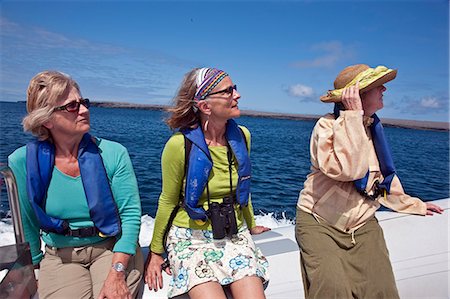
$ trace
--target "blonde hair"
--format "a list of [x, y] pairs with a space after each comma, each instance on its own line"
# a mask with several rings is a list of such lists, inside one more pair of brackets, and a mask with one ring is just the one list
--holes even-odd
[[69, 88], [74, 87], [80, 92], [78, 84], [69, 76], [63, 73], [56, 71], [43, 71], [34, 76], [30, 82], [27, 91], [27, 110], [28, 114], [23, 119], [22, 123], [24, 130], [30, 132], [42, 141], [51, 138], [49, 130], [43, 125], [50, 119], [56, 104], [61, 97]]
[[195, 95], [197, 86], [196, 85], [196, 73], [200, 69], [196, 68], [185, 74], [185, 75], [176, 96], [174, 97], [173, 102], [173, 106], [167, 109], [167, 111], [172, 114], [165, 120], [168, 126], [172, 129], [179, 129], [192, 128], [198, 125], [200, 119], [198, 110], [194, 111], [196, 107], [194, 100]]

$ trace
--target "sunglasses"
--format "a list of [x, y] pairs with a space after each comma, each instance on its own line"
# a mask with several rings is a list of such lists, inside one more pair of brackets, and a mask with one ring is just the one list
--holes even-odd
[[68, 103], [62, 106], [61, 106], [54, 108], [54, 111], [60, 111], [65, 110], [72, 113], [74, 112], [78, 112], [80, 107], [80, 105], [82, 105], [88, 109], [89, 109], [90, 105], [90, 100], [86, 98], [78, 100], [76, 100]]
[[232, 95], [234, 90], [238, 91], [237, 90], [237, 86], [235, 85], [231, 86], [230, 86], [222, 90], [216, 92], [210, 93], [206, 96], [209, 96], [221, 93], [226, 93], [230, 95]]

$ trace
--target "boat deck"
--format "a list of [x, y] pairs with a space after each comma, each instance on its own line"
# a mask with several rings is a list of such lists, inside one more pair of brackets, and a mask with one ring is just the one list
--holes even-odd
[[[420, 216], [401, 214], [388, 211], [377, 212], [377, 218], [383, 228], [401, 299], [424, 298], [450, 298], [449, 281], [450, 262], [449, 257], [450, 238], [449, 233], [449, 222], [450, 218], [449, 205], [449, 199], [443, 199], [432, 202], [445, 209], [444, 214], [424, 217]], [[301, 279], [298, 247], [295, 239], [294, 226], [287, 226], [278, 228], [260, 235], [254, 236], [255, 241], [269, 261], [270, 281], [265, 293], [268, 299], [279, 299], [304, 298], [304, 294]], [[169, 282], [169, 276], [164, 273], [164, 280], [165, 288], [157, 292], [150, 291], [145, 287], [143, 298], [167, 298], [166, 287]]]

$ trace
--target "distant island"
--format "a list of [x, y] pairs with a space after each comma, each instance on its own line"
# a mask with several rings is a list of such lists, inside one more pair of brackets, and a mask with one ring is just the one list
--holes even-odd
[[[416, 129], [426, 130], [449, 131], [450, 129], [450, 124], [447, 122], [423, 121], [394, 119], [384, 118], [382, 120], [384, 126], [389, 127], [394, 127]], [[322, 115], [312, 115], [296, 114], [282, 113], [266, 112], [247, 110], [241, 110], [241, 115], [243, 116], [262, 117], [280, 119], [305, 120], [308, 121], [315, 121]], [[163, 111], [170, 106], [165, 105], [143, 104], [128, 103], [124, 102], [91, 102], [91, 105], [95, 107], [112, 108], [142, 109], [147, 110], [156, 110]]]
[[[424, 130], [445, 131], [450, 131], [450, 123], [448, 122], [425, 121], [382, 118], [383, 125], [386, 127], [393, 127]], [[316, 121], [322, 115], [310, 115], [300, 114], [280, 113], [245, 110], [241, 110], [241, 115], [244, 116], [260, 117], [280, 119], [305, 120], [308, 121]], [[91, 102], [92, 107], [115, 108], [138, 109], [163, 111], [169, 107], [168, 105], [144, 104], [140, 104], [124, 102]], [[18, 101], [24, 103], [26, 101]]]

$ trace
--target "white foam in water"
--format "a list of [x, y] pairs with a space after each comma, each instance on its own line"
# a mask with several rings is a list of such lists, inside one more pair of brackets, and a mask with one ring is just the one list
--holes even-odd
[[[274, 216], [274, 213], [267, 213], [269, 214], [255, 215], [255, 220], [257, 225], [260, 225], [268, 227], [272, 229], [279, 227], [287, 226], [294, 224], [294, 221], [286, 218], [285, 213], [282, 213], [282, 218], [277, 220]], [[141, 229], [139, 237], [139, 242], [142, 247], [145, 247], [149, 245], [152, 237], [154, 225], [154, 218], [148, 215], [144, 215], [141, 219]]]
[[[255, 215], [256, 224], [268, 227], [272, 229], [279, 227], [287, 226], [294, 224], [294, 220], [287, 219], [284, 213], [282, 213], [282, 218], [277, 220], [274, 216], [274, 213], [269, 213], [267, 214]], [[139, 242], [141, 246], [148, 246], [151, 240], [154, 226], [154, 218], [148, 215], [143, 215], [141, 218], [141, 228], [139, 238]], [[0, 222], [0, 246], [9, 245], [15, 243], [14, 231], [10, 219], [2, 219]]]
[[14, 230], [10, 219], [3, 219], [1, 220], [0, 221], [0, 246], [15, 244], [15, 241]]
[[148, 215], [143, 215], [141, 218], [141, 228], [139, 238], [139, 243], [141, 247], [145, 247], [149, 246], [152, 237], [155, 219]]
[[293, 220], [286, 218], [285, 212], [282, 212], [282, 217], [281, 219], [277, 219], [274, 215], [275, 214], [271, 212], [267, 214], [263, 213], [260, 215], [255, 215], [255, 220], [257, 225], [262, 225], [268, 227], [272, 229], [276, 228], [281, 227], [292, 225], [295, 223]]

